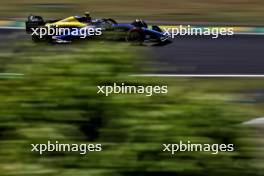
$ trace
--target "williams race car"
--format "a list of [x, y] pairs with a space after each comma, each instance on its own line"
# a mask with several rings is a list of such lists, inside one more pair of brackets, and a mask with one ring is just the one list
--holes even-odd
[[[66, 43], [71, 42], [75, 40], [82, 39], [94, 39], [92, 38], [107, 40], [121, 40], [133, 43], [141, 43], [145, 42], [156, 43], [163, 43], [169, 39], [169, 36], [159, 27], [155, 25], [153, 26], [148, 26], [144, 21], [140, 20], [136, 20], [129, 24], [122, 23], [118, 23], [114, 20], [109, 18], [107, 19], [92, 19], [89, 13], [85, 13], [85, 16], [72, 16], [64, 19], [44, 21], [41, 16], [29, 16], [26, 22], [26, 32], [32, 35], [32, 40], [35, 42], [39, 42], [46, 41], [44, 42]], [[94, 33], [90, 34], [92, 30]], [[52, 31], [51, 33], [48, 31]]]

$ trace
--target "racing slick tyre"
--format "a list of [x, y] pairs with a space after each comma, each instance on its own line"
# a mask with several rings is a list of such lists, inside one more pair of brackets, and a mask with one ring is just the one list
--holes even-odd
[[46, 42], [51, 43], [52, 41], [52, 36], [46, 35], [41, 38], [40, 37], [39, 35], [34, 35], [36, 34], [32, 35], [32, 41], [37, 43], [42, 42]]
[[126, 41], [133, 44], [142, 44], [144, 41], [144, 35], [140, 29], [133, 29], [129, 31], [126, 37]]
[[33, 32], [32, 29], [37, 28], [40, 26], [42, 26], [46, 23], [45, 22], [41, 16], [36, 16], [30, 15], [32, 16], [29, 16], [27, 21], [25, 22], [26, 28], [26, 32], [29, 33]]
[[32, 35], [32, 41], [36, 43], [41, 42], [41, 40], [39, 36], [37, 35]]

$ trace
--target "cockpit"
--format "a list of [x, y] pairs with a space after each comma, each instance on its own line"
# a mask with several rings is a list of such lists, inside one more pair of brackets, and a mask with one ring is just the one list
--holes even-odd
[[136, 19], [135, 21], [130, 24], [132, 25], [139, 28], [148, 28], [148, 26], [146, 22], [140, 19]]

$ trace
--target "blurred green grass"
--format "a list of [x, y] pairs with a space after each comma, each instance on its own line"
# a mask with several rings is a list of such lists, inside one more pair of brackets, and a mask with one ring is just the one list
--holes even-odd
[[[258, 148], [252, 131], [239, 125], [244, 121], [263, 114], [262, 104], [242, 101], [253, 97], [250, 91], [264, 86], [262, 80], [232, 79], [177, 79], [173, 78], [165, 79], [150, 79], [130, 77], [128, 75], [142, 71], [139, 66], [144, 65], [144, 57], [137, 52], [144, 52], [144, 48], [135, 47], [124, 43], [92, 42], [73, 45], [36, 45], [30, 42], [22, 42], [14, 45], [0, 55], [0, 70], [4, 73], [21, 73], [25, 76], [0, 77], [0, 171], [1, 175], [81, 175], [91, 175], [95, 176], [112, 175], [167, 175], [171, 172], [182, 175], [211, 175], [218, 176], [259, 175], [263, 173], [256, 165], [256, 154], [259, 159], [257, 163], [261, 166], [263, 157]], [[180, 140], [190, 140], [194, 143], [234, 143], [237, 151], [233, 153], [221, 153], [217, 155], [212, 155], [208, 153], [180, 153], [173, 157], [168, 154], [161, 152], [161, 143], [177, 143]], [[31, 153], [31, 143], [47, 143], [47, 140], [57, 140], [63, 143], [103, 143], [104, 151], [100, 153], [89, 153], [86, 157], [75, 153], [48, 153], [41, 157], [35, 153]], [[113, 84], [114, 82], [138, 85], [169, 85], [169, 94], [146, 97], [142, 95], [115, 95], [108, 97], [96, 94], [98, 85]]]
[[248, 0], [188, 0], [185, 1], [181, 0], [150, 0], [132, 1], [124, 0], [126, 1], [114, 0], [102, 0], [98, 1], [92, 0], [84, 1], [86, 0], [75, 0], [77, 1], [63, 0], [58, 1], [42, 0], [37, 1], [29, 0], [18, 1], [16, 0], [12, 0], [8, 1], [1, 1], [0, 12], [0, 16], [5, 17], [26, 18], [30, 13], [43, 15], [44, 17], [55, 18], [62, 18], [69, 15], [74, 15], [83, 14], [84, 11], [91, 11], [93, 16], [106, 17], [111, 17], [119, 19], [132, 20], [136, 18], [142, 18], [147, 20], [168, 21], [207, 22], [227, 22], [251, 24], [263, 24], [264, 10], [264, 2], [261, 0], [248, 1]]

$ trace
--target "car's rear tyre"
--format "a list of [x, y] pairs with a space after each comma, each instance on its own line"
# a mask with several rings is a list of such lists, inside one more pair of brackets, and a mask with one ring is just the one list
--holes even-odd
[[26, 28], [26, 32], [28, 33], [32, 33], [33, 31], [33, 29], [35, 29], [41, 26], [45, 25], [45, 22], [41, 16], [36, 16], [30, 15], [32, 16], [29, 16], [27, 21], [25, 22]]
[[47, 36], [42, 36], [42, 37], [41, 39], [39, 35], [32, 35], [32, 41], [37, 43], [41, 42], [45, 42], [50, 43], [52, 42], [52, 36], [46, 35]]
[[36, 43], [41, 42], [40, 37], [37, 35], [32, 35], [32, 41]]
[[133, 44], [142, 44], [144, 41], [144, 36], [141, 30], [139, 29], [133, 29], [129, 31], [126, 37], [126, 41]]

